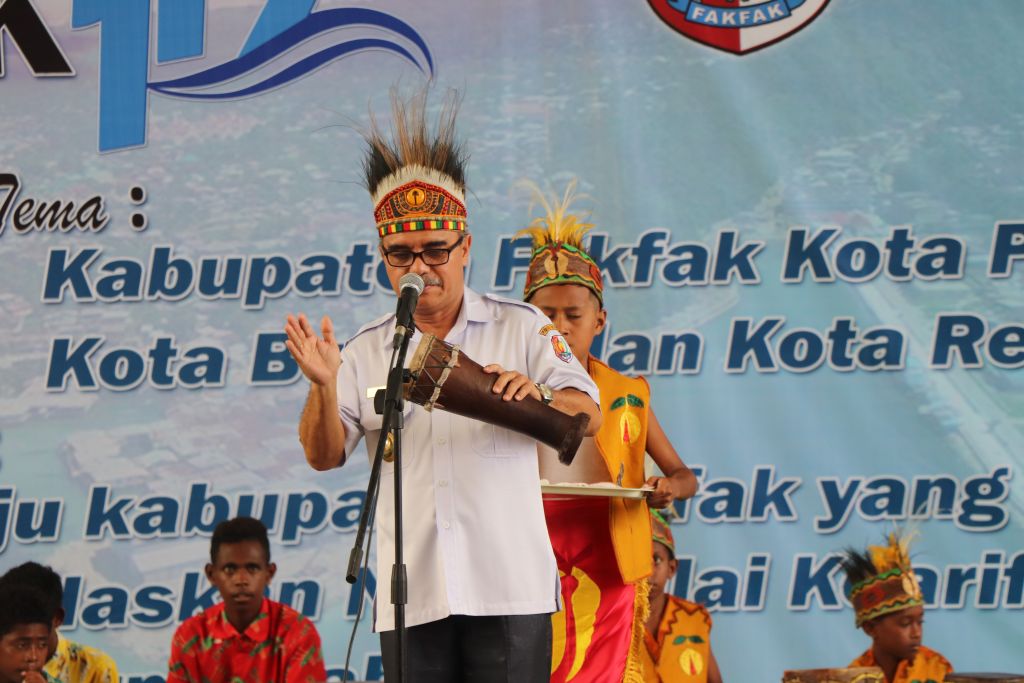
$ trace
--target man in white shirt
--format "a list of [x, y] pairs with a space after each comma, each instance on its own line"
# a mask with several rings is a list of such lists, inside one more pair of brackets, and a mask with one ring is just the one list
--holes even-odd
[[[407, 404], [403, 434], [404, 509], [404, 554], [409, 573], [407, 681], [546, 682], [550, 674], [550, 614], [558, 609], [559, 579], [543, 516], [534, 441], [515, 432], [448, 413]], [[367, 135], [366, 182], [373, 197], [381, 251], [393, 288], [405, 273], [417, 273], [426, 282], [413, 318], [416, 326], [410, 349], [426, 332], [455, 345], [497, 377], [491, 390], [509, 402], [532, 396], [567, 414], [587, 413], [589, 436], [601, 425], [597, 388], [544, 316], [529, 304], [474, 292], [466, 287], [464, 275], [473, 237], [466, 231], [464, 155], [454, 136], [455, 98], [448, 100], [436, 133], [428, 134], [425, 123], [425, 93], [408, 103], [394, 99], [394, 140], [387, 140], [374, 126]], [[381, 420], [365, 390], [385, 384], [395, 323], [393, 314], [364, 325], [339, 353], [330, 318], [323, 317], [319, 336], [304, 315], [287, 320], [288, 348], [312, 385], [298, 430], [309, 464], [319, 471], [341, 466], [363, 435], [372, 454], [381, 435]], [[393, 463], [384, 463], [378, 511], [378, 585], [388, 586], [394, 555]], [[375, 609], [387, 679], [394, 680], [395, 632], [390, 605]]]

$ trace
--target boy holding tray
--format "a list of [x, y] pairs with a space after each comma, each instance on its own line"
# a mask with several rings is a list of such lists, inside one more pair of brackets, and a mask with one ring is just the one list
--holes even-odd
[[[600, 390], [603, 424], [594, 438], [585, 438], [571, 466], [562, 466], [548, 447], [538, 446], [541, 477], [555, 483], [614, 484], [607, 497], [546, 497], [545, 515], [561, 578], [564, 609], [553, 616], [552, 681], [583, 683], [602, 681], [643, 681], [639, 664], [647, 599], [646, 577], [651, 573], [651, 528], [648, 507], [665, 508], [674, 499], [691, 498], [697, 491], [696, 477], [680, 459], [650, 408], [650, 389], [645, 379], [626, 377], [590, 355], [590, 345], [606, 324], [601, 271], [582, 245], [582, 237], [592, 226], [568, 211], [574, 199], [574, 182], [560, 199], [549, 200], [535, 192], [547, 215], [534, 220], [524, 232], [533, 237], [533, 249], [523, 299], [539, 308], [553, 322], [537, 330], [561, 354], [578, 358]], [[648, 452], [665, 476], [645, 478], [644, 455]], [[645, 497], [625, 497], [645, 485], [651, 489]]]

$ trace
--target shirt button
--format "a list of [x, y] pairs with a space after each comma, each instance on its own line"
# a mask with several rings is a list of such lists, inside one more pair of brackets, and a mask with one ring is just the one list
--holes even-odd
[[443, 523], [443, 528], [447, 530], [448, 529], [450, 529], [450, 523], [446, 522]]
[[448, 482], [445, 480], [440, 480], [438, 483], [439, 487], [446, 487], [448, 486]]
[[446, 444], [447, 443], [446, 439], [442, 437], [437, 440], [437, 444], [442, 446]]

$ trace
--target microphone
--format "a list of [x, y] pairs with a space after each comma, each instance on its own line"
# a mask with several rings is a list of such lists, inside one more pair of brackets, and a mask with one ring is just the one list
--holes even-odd
[[399, 299], [396, 314], [396, 330], [393, 343], [393, 348], [398, 348], [403, 338], [412, 332], [413, 324], [413, 314], [417, 305], [419, 296], [424, 288], [424, 282], [421, 276], [414, 273], [407, 273], [399, 279]]

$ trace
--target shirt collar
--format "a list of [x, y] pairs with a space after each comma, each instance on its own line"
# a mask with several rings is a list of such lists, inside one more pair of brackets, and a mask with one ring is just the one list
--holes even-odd
[[[878, 666], [872, 646], [865, 652], [865, 656], [861, 658], [861, 666], [872, 667]], [[899, 681], [906, 673], [913, 660], [909, 660], [903, 659], [898, 662], [894, 680]], [[915, 660], [918, 655], [915, 655]]]
[[267, 639], [269, 635], [269, 606], [268, 599], [264, 598], [257, 616], [241, 635], [234, 626], [228, 621], [223, 603], [220, 603], [210, 610], [210, 617], [208, 623], [210, 636], [216, 639], [227, 640], [242, 636], [254, 642], [261, 642]]
[[495, 319], [484, 301], [482, 296], [466, 286], [464, 292], [463, 305], [449, 335], [454, 338], [462, 335], [470, 322], [480, 323]]
[[[454, 338], [463, 333], [469, 322], [479, 323], [496, 319], [486, 304], [482, 296], [465, 285], [463, 302], [456, 320], [448, 336]], [[410, 355], [421, 337], [421, 333], [417, 329], [410, 339]], [[390, 348], [393, 340], [392, 336], [384, 334], [382, 338], [382, 346]], [[395, 315], [391, 315], [381, 323], [391, 325], [395, 319]]]

